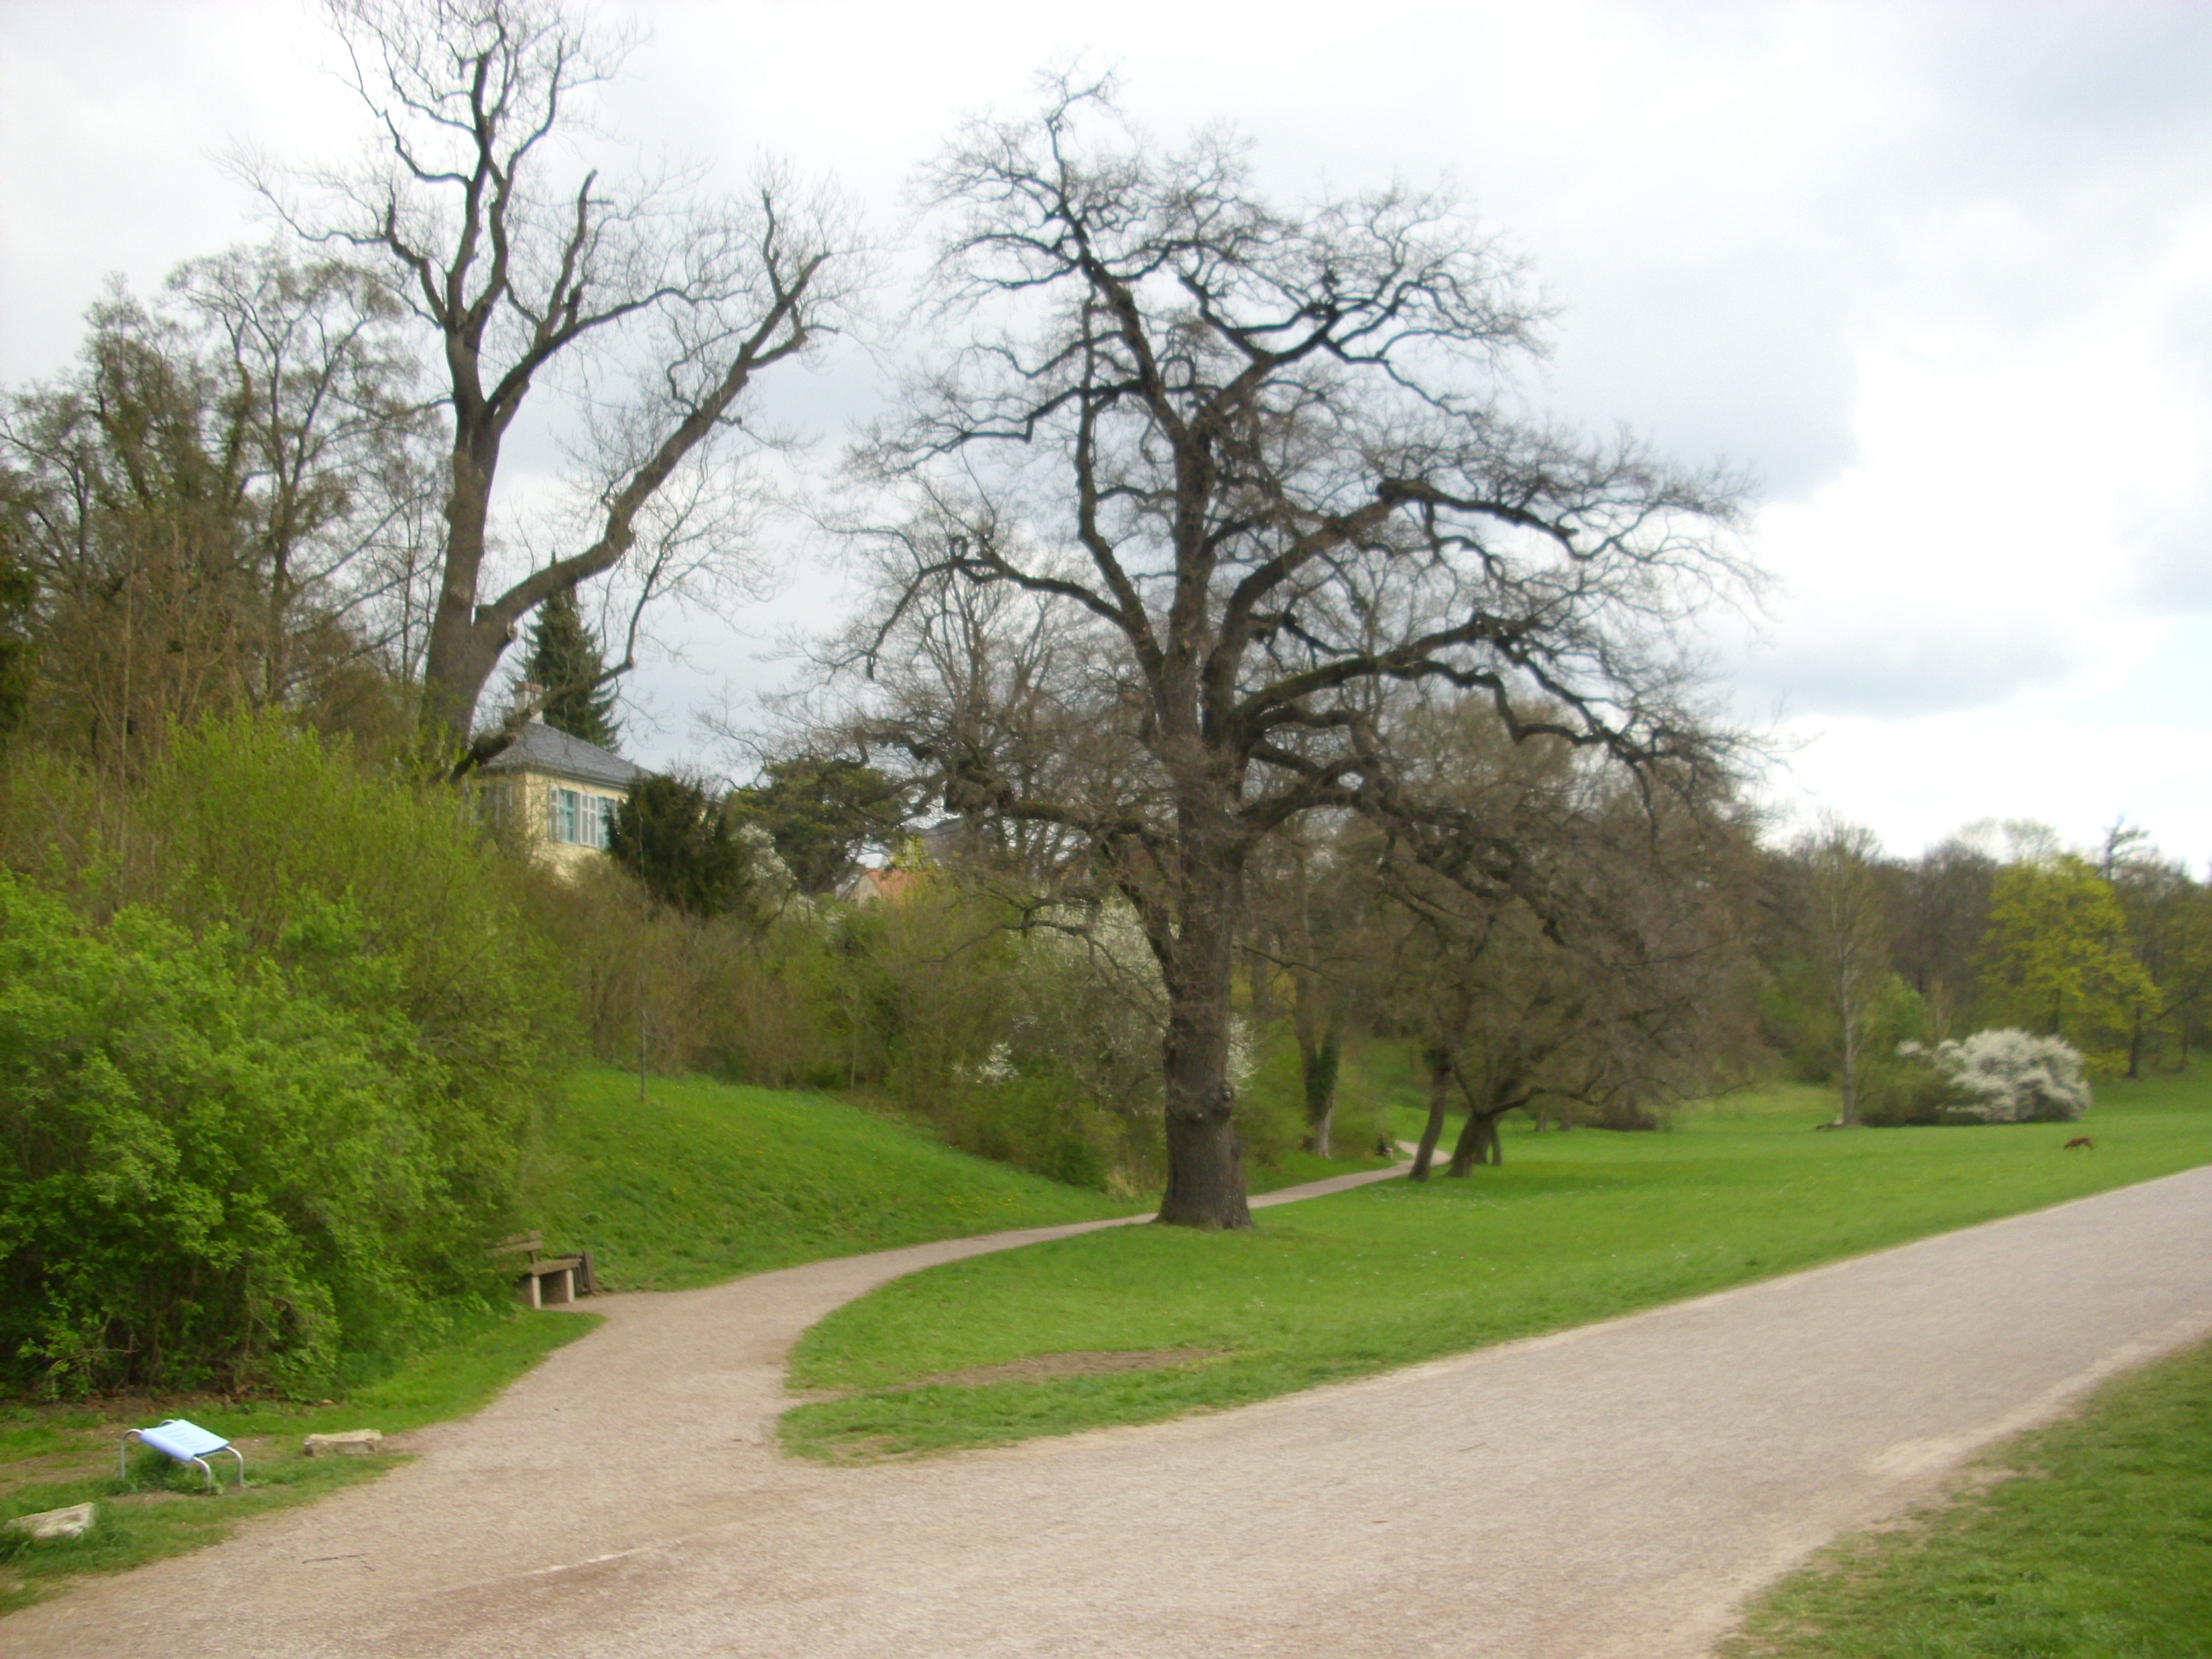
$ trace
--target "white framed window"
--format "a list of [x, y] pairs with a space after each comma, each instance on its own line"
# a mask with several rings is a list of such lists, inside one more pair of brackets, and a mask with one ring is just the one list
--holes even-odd
[[575, 790], [556, 787], [549, 792], [548, 837], [557, 843], [583, 845], [604, 851], [609, 848], [611, 823], [618, 803], [610, 798], [588, 794]]

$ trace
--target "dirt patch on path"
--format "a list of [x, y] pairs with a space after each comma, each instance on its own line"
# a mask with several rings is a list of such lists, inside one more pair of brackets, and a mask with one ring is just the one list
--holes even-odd
[[976, 1387], [1003, 1382], [1040, 1382], [1081, 1376], [1109, 1375], [1180, 1367], [1227, 1357], [1230, 1350], [1179, 1349], [1155, 1351], [1080, 1351], [1035, 1356], [1009, 1362], [932, 1376], [876, 1389], [852, 1392], [899, 1393], [939, 1385]]

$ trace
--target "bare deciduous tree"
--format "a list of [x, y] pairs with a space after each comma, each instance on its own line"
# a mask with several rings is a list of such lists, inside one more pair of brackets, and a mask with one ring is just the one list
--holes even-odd
[[[845, 298], [849, 239], [832, 204], [771, 173], [745, 201], [711, 200], [692, 173], [626, 184], [571, 159], [588, 89], [615, 73], [628, 43], [548, 0], [327, 0], [376, 133], [370, 162], [311, 175], [305, 201], [274, 176], [262, 185], [296, 229], [383, 257], [406, 304], [435, 338], [451, 424], [443, 532], [423, 658], [425, 717], [466, 742], [481, 693], [525, 614], [544, 598], [610, 570], [653, 536], [653, 513], [677, 501], [672, 533], [698, 537], [697, 507], [719, 490], [682, 481], [689, 472], [712, 478], [717, 442], [738, 426], [741, 401], [759, 373], [808, 350]], [[582, 380], [591, 367], [631, 376], [629, 394], [589, 386], [591, 450], [575, 481], [593, 500], [582, 545], [504, 582], [494, 579], [493, 526], [503, 448], [532, 394], [557, 372]], [[666, 558], [649, 554], [642, 588], [665, 576]]]
[[1598, 791], [1597, 798], [1553, 806], [1529, 831], [1529, 860], [1543, 887], [1540, 906], [1517, 893], [1442, 880], [1427, 864], [1398, 859], [1387, 884], [1404, 918], [1398, 996], [1416, 1019], [1431, 1078], [1431, 1109], [1412, 1173], [1425, 1179], [1449, 1109], [1466, 1114], [1446, 1173], [1465, 1177], [1476, 1165], [1502, 1163], [1501, 1122], [1515, 1110], [1555, 1111], [1563, 1125], [1582, 1116], [1613, 1128], [1651, 1128], [1671, 1103], [1739, 1078], [1754, 1043], [1749, 1020], [1747, 895], [1750, 838], [1719, 814], [1686, 814], [1662, 798], [1656, 817], [1632, 791]]
[[380, 654], [389, 610], [385, 555], [423, 486], [423, 420], [411, 393], [415, 364], [393, 336], [398, 308], [372, 274], [338, 260], [297, 262], [279, 246], [235, 250], [180, 267], [160, 301], [144, 304], [120, 292], [95, 308], [80, 368], [51, 385], [25, 391], [0, 412], [0, 451], [12, 476], [9, 536], [37, 584], [48, 727], [113, 760], [128, 738], [231, 701], [301, 707], [359, 656]]
[[[1417, 804], [1422, 779], [1395, 762], [1382, 708], [1392, 687], [1484, 695], [1516, 740], [1541, 734], [1654, 772], [1701, 772], [1715, 760], [1669, 640], [1698, 600], [1745, 576], [1727, 550], [1732, 486], [1663, 465], [1628, 439], [1592, 444], [1510, 414], [1510, 364], [1537, 349], [1541, 313], [1516, 268], [1448, 200], [1394, 189], [1279, 211], [1253, 189], [1239, 146], [1217, 133], [1172, 154], [1118, 128], [1106, 90], [1058, 80], [1037, 118], [969, 125], [927, 175], [945, 234], [936, 270], [939, 320], [963, 338], [953, 355], [911, 388], [906, 419], [870, 449], [874, 479], [912, 503], [907, 527], [882, 537], [889, 581], [872, 656], [906, 659], [913, 626], [976, 586], [1021, 588], [1052, 613], [1062, 638], [1092, 642], [1052, 717], [1094, 763], [1017, 775], [937, 705], [883, 710], [882, 727], [939, 780], [953, 809], [1060, 828], [1079, 840], [1139, 916], [1168, 990], [1163, 1058], [1169, 1170], [1161, 1219], [1209, 1228], [1249, 1225], [1228, 1072], [1230, 987], [1248, 862], [1267, 836], [1316, 809], [1399, 815]], [[1510, 866], [1516, 849], [1498, 842], [1484, 856]], [[1531, 696], [1555, 712], [1524, 719]]]
[[1838, 1020], [1840, 1037], [1840, 1124], [1856, 1127], [1861, 1121], [1859, 1096], [1867, 1025], [1890, 966], [1886, 898], [1879, 872], [1880, 844], [1870, 830], [1832, 818], [1801, 842], [1797, 855], [1805, 872], [1808, 930], [1818, 973]]
[[1986, 928], [1991, 891], [1998, 867], [1996, 859], [1966, 836], [1952, 836], [1928, 849], [1902, 872], [1893, 944], [1896, 969], [1923, 999], [1929, 1013], [1931, 1036], [1939, 1041], [1952, 1036], [1955, 1022], [1969, 1010], [1974, 995], [1979, 947]]
[[261, 697], [276, 702], [289, 691], [299, 669], [292, 643], [299, 612], [310, 610], [367, 651], [388, 655], [397, 628], [391, 554], [431, 492], [429, 411], [417, 401], [418, 366], [397, 339], [400, 307], [375, 274], [343, 261], [296, 262], [282, 245], [236, 249], [181, 266], [168, 284], [216, 344], [225, 404], [240, 424], [239, 440], [253, 460], [249, 486], [264, 501], [253, 531], [267, 616]]

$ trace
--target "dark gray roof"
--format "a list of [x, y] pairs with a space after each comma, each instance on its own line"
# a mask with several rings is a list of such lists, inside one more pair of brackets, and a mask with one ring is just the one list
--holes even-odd
[[607, 750], [532, 720], [513, 742], [480, 768], [488, 772], [514, 770], [531, 770], [610, 788], [628, 789], [642, 773], [642, 769]]

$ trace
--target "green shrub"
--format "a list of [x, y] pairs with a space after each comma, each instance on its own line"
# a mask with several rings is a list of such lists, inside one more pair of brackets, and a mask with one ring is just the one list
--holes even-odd
[[1247, 1166], [1274, 1167], [1308, 1141], [1300, 1052], [1286, 1021], [1262, 1035], [1245, 1029], [1245, 1041], [1232, 1046], [1232, 1056], [1247, 1058], [1249, 1070], [1237, 1081], [1233, 1117]]
[[1955, 1094], [1948, 1080], [1929, 1064], [1910, 1058], [1891, 1056], [1863, 1066], [1859, 1082], [1859, 1120], [1872, 1128], [1936, 1124], [1955, 1103]]
[[715, 917], [748, 908], [756, 902], [752, 861], [733, 821], [700, 779], [654, 773], [639, 779], [617, 810], [609, 831], [608, 851], [613, 860], [630, 871], [661, 904], [693, 917]]
[[[481, 1244], [503, 1218], [508, 1192], [485, 1181], [480, 1149], [453, 1134], [467, 1116], [448, 1068], [427, 1051], [398, 1009], [397, 964], [369, 949], [358, 916], [334, 906], [311, 910], [270, 954], [253, 951], [240, 933], [215, 928], [197, 938], [149, 911], [128, 906], [102, 926], [81, 923], [60, 900], [0, 872], [0, 1378], [60, 1394], [117, 1387], [314, 1389], [328, 1380], [345, 1353], [436, 1324], [438, 1306], [487, 1291]], [[308, 988], [343, 983], [353, 1007]]]
[[486, 1289], [484, 1244], [507, 1228], [528, 1124], [568, 1041], [565, 984], [518, 902], [528, 877], [483, 837], [442, 782], [361, 765], [348, 747], [265, 714], [223, 719], [175, 733], [142, 778], [124, 780], [50, 755], [12, 771], [0, 789], [0, 855], [40, 885], [10, 887], [0, 1071], [0, 1379], [66, 1391], [118, 1385], [307, 1388], [435, 1337], [442, 1313]]
[[[525, 874], [479, 834], [469, 804], [442, 780], [416, 780], [358, 765], [345, 743], [325, 741], [274, 716], [238, 716], [177, 734], [133, 804], [133, 837], [148, 847], [146, 875], [125, 894], [153, 904], [191, 929], [232, 928], [265, 951], [335, 904], [358, 918], [363, 952], [378, 960], [391, 983], [373, 992], [404, 1017], [426, 1050], [451, 1071], [455, 1092], [475, 1103], [470, 1117], [509, 1121], [540, 1096], [568, 1033], [564, 989], [550, 950], [517, 904]], [[350, 1007], [362, 1001], [341, 974], [317, 988]]]
[[1923, 1060], [1901, 1050], [1923, 1045], [1929, 1034], [1929, 1019], [1923, 998], [1894, 973], [1885, 979], [1868, 1020], [1857, 1085], [1859, 1121], [1876, 1128], [1936, 1123], [1953, 1103], [1954, 1092], [1948, 1080]]
[[[195, 934], [228, 929], [264, 951], [334, 905], [346, 908], [361, 929], [363, 946], [394, 976], [386, 994], [463, 1090], [515, 1105], [536, 1097], [570, 1029], [566, 987], [543, 934], [523, 912], [531, 872], [483, 838], [465, 801], [444, 782], [362, 764], [345, 741], [320, 739], [278, 714], [233, 715], [172, 733], [142, 779], [125, 781], [50, 753], [26, 756], [0, 773], [0, 863], [67, 897], [78, 913], [98, 919], [133, 904], [157, 911]], [[324, 988], [343, 1001], [351, 993], [336, 982]]]
[[748, 845], [759, 908], [704, 918], [657, 904], [632, 875], [609, 860], [534, 883], [531, 902], [571, 984], [594, 1053], [613, 1065], [635, 1066], [641, 1046], [655, 1071], [699, 1070], [762, 1086], [849, 1090], [930, 1125], [958, 1147], [1077, 1185], [1148, 1186], [1160, 1165], [1157, 1017], [1141, 1006], [1153, 967], [1138, 935], [1112, 941], [1119, 962], [1103, 959], [1098, 940], [1024, 926], [1019, 908], [946, 871], [925, 868], [895, 901], [856, 907], [801, 894], [762, 834]]

